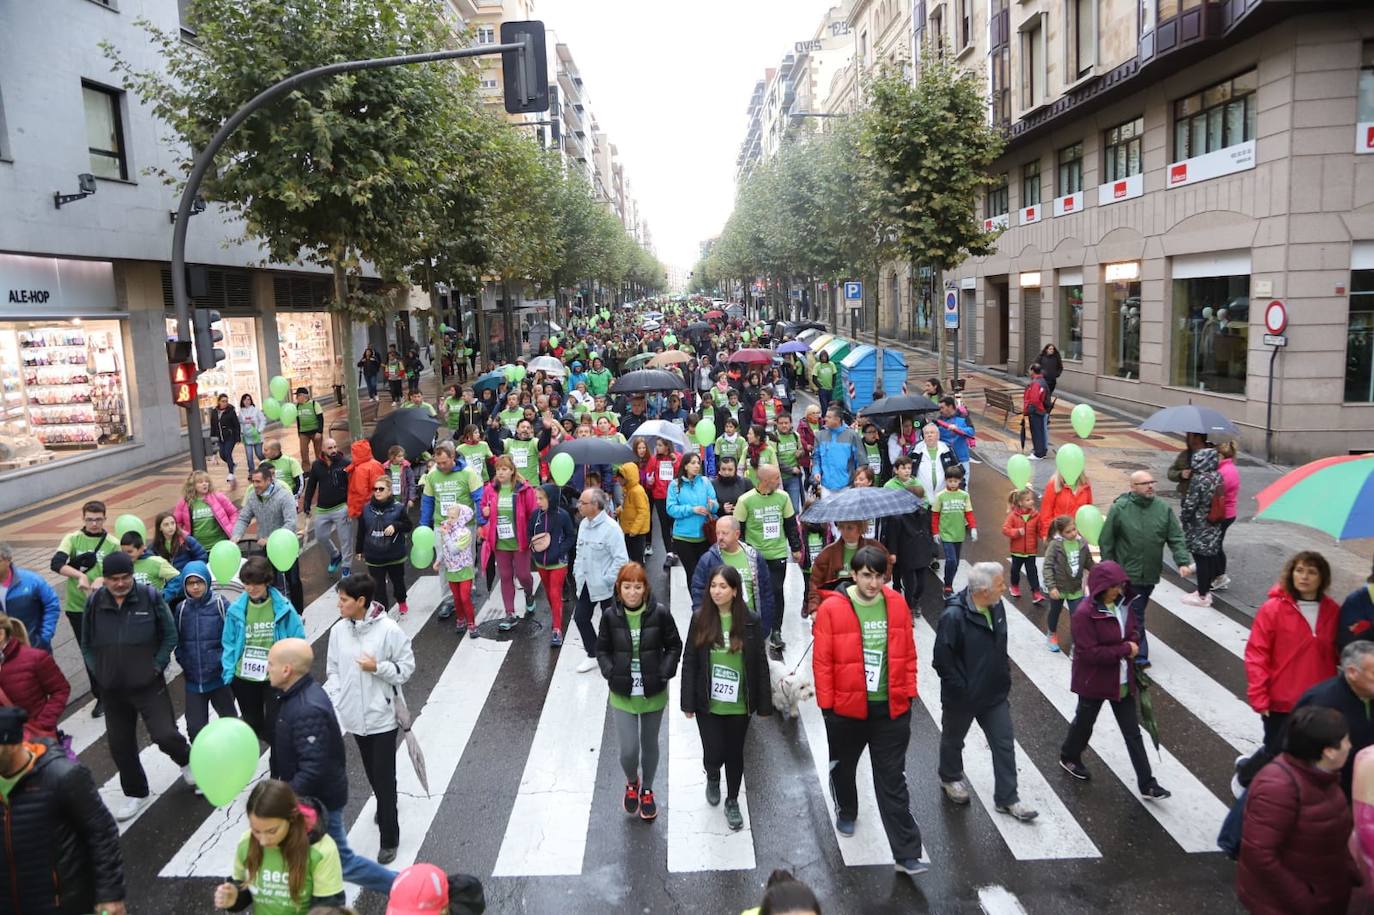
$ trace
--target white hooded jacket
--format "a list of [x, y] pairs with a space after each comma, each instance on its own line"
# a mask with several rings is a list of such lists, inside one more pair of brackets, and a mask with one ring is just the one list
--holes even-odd
[[[397, 727], [394, 701], [396, 691], [414, 674], [415, 662], [411, 643], [398, 624], [389, 617], [380, 603], [375, 601], [361, 620], [341, 619], [331, 627], [327, 658], [325, 690], [334, 706], [343, 730], [347, 733], [365, 736], [387, 732]], [[356, 662], [364, 653], [376, 659], [376, 672], [364, 671]]]

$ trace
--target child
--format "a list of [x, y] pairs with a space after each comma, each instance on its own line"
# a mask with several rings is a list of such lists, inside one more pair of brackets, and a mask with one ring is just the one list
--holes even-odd
[[932, 501], [931, 532], [942, 542], [944, 554], [943, 592], [946, 597], [953, 594], [953, 584], [966, 536], [976, 543], [978, 537], [976, 523], [971, 500], [967, 491], [961, 489], [963, 474], [962, 468], [952, 464], [945, 474], [945, 489], [939, 492]]
[[[924, 504], [921, 508], [902, 516], [886, 518], [881, 525], [879, 538], [894, 558], [893, 584], [902, 594], [911, 609], [916, 613], [923, 590], [924, 571], [934, 553]], [[912, 460], [901, 454], [892, 464], [893, 477], [883, 485], [888, 489], [905, 489], [924, 501], [924, 489], [912, 476]]]
[[404, 446], [394, 445], [389, 448], [387, 460], [382, 469], [391, 479], [393, 493], [398, 502], [406, 506], [407, 510], [413, 506], [416, 494], [415, 478], [411, 466], [406, 458]]
[[1060, 652], [1057, 630], [1061, 610], [1066, 602], [1071, 606], [1083, 597], [1083, 577], [1095, 564], [1088, 546], [1079, 533], [1072, 515], [1060, 515], [1051, 523], [1044, 565], [1045, 581], [1050, 597], [1047, 625], [1048, 648], [1052, 652]]
[[1024, 567], [1033, 593], [1033, 603], [1039, 605], [1044, 601], [1035, 560], [1039, 552], [1038, 520], [1033, 489], [1013, 490], [1008, 497], [1009, 509], [1002, 531], [1010, 540], [1011, 564], [1009, 593], [1015, 598], [1020, 598], [1020, 571]]
[[[146, 548], [144, 538], [137, 531], [128, 531], [120, 539], [120, 550], [130, 556], [134, 563], [134, 579], [137, 584], [153, 588], [169, 604], [181, 598], [180, 573], [172, 563]], [[98, 572], [98, 568], [93, 568], [87, 575], [88, 579], [93, 579]]]
[[228, 602], [210, 587], [211, 579], [205, 562], [194, 560], [187, 563], [182, 577], [185, 597], [174, 613], [178, 636], [174, 654], [184, 673], [186, 723], [191, 742], [208, 722], [208, 711], [212, 704], [218, 717], [238, 717], [233, 692], [225, 683], [222, 671], [222, 637]]
[[563, 643], [563, 613], [564, 589], [570, 560], [569, 553], [575, 542], [575, 532], [570, 514], [561, 506], [559, 486], [547, 482], [536, 491], [536, 509], [529, 521], [530, 546], [534, 568], [539, 576], [549, 603], [552, 628], [551, 648], [559, 648]]
[[470, 525], [475, 513], [468, 504], [454, 503], [448, 506], [445, 519], [439, 526], [437, 539], [438, 549], [433, 567], [435, 571], [442, 571], [452, 594], [455, 611], [455, 632], [468, 633], [471, 638], [479, 638], [471, 592], [475, 575], [474, 550], [474, 539]]

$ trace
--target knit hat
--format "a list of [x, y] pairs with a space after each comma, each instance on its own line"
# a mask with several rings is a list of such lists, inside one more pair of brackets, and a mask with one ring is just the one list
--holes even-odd
[[134, 570], [133, 559], [127, 554], [121, 551], [117, 551], [106, 555], [103, 560], [102, 573], [106, 577], [114, 575], [132, 575]]
[[0, 708], [0, 745], [15, 745], [24, 742], [24, 725], [28, 717], [26, 710], [17, 706], [5, 706]]

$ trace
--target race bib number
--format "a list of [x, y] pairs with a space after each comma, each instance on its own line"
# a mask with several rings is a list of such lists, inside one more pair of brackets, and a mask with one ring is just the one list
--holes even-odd
[[869, 539], [874, 539], [876, 535], [876, 520], [869, 520], [866, 525], [864, 538]]
[[884, 656], [883, 650], [874, 650], [864, 649], [864, 668], [866, 688], [867, 692], [876, 692], [879, 686]]
[[680, 429], [685, 430], [685, 420], [679, 416], [671, 421]]
[[637, 657], [633, 659], [631, 667], [631, 697], [642, 697], [645, 695], [644, 686], [644, 682], [639, 660]]
[[498, 518], [497, 527], [498, 539], [507, 540], [515, 538], [515, 531], [513, 519], [508, 519]]
[[255, 646], [246, 646], [241, 662], [240, 675], [242, 679], [258, 682], [266, 681], [268, 677], [268, 650], [264, 648]]
[[528, 468], [529, 458], [529, 451], [522, 449], [513, 449], [511, 452], [513, 462], [516, 468], [522, 470]]
[[660, 480], [671, 480], [673, 476], [673, 462], [670, 460], [663, 460], [659, 462], [658, 476]]
[[867, 460], [868, 466], [875, 476], [879, 474], [881, 469], [881, 459], [880, 455], [869, 454]]
[[762, 526], [763, 536], [765, 540], [773, 540], [781, 537], [781, 524], [780, 520], [774, 519], [763, 521]]
[[738, 672], [730, 666], [717, 664], [712, 666], [711, 685], [711, 698], [719, 702], [732, 703], [739, 701], [740, 676]]

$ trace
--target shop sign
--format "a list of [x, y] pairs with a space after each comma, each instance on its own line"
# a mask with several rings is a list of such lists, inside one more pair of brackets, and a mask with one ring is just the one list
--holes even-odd
[[1020, 209], [1020, 225], [1028, 225], [1038, 223], [1042, 216], [1042, 207], [1038, 204]]
[[983, 228], [985, 232], [989, 232], [995, 229], [1001, 229], [1006, 230], [1009, 226], [1009, 213], [1004, 213], [999, 215], [985, 219], [983, 223]]
[[1103, 206], [1142, 196], [1143, 192], [1143, 174], [1137, 174], [1098, 186], [1098, 205]]
[[1133, 282], [1139, 280], [1140, 274], [1140, 262], [1124, 262], [1104, 265], [1105, 283], [1118, 283]]
[[1355, 153], [1360, 154], [1374, 154], [1374, 121], [1357, 123], [1356, 128], [1356, 146]]
[[1033, 272], [1024, 272], [1019, 275], [1019, 286], [1022, 288], [1037, 288], [1041, 286], [1041, 273], [1037, 271]]
[[117, 309], [112, 264], [106, 261], [86, 261], [6, 254], [0, 254], [0, 314], [14, 318], [76, 317], [114, 313]]
[[1172, 188], [1207, 180], [1242, 171], [1253, 169], [1256, 165], [1256, 143], [1252, 140], [1168, 165], [1167, 187]]
[[1084, 203], [1082, 191], [1062, 196], [1054, 199], [1054, 216], [1058, 217], [1082, 211]]

